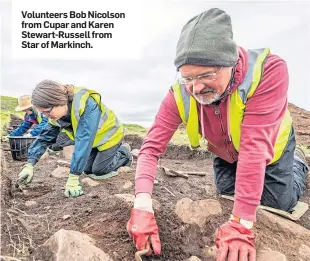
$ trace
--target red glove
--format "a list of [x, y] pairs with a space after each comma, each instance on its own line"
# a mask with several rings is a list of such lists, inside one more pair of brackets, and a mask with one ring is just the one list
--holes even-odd
[[[150, 246], [150, 242], [155, 254], [161, 254], [161, 244], [159, 236], [158, 227], [153, 213], [145, 210], [136, 209], [134, 208], [131, 212], [131, 216], [127, 224], [127, 230], [130, 236], [132, 237], [136, 247], [139, 251], [145, 249]], [[153, 254], [151, 248], [147, 255]]]
[[238, 222], [234, 220], [232, 220], [225, 223], [218, 228], [216, 234], [216, 246], [218, 250], [217, 261], [226, 261], [226, 257], [228, 261], [256, 261], [256, 251], [254, 243], [254, 239], [255, 237], [253, 231], [248, 229]]

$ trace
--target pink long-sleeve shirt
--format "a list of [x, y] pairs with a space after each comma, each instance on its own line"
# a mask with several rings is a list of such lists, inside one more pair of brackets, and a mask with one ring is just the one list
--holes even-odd
[[[210, 105], [198, 105], [200, 128], [200, 132], [208, 141], [208, 150], [228, 162], [237, 162], [235, 189], [235, 198], [233, 214], [246, 220], [256, 221], [256, 209], [260, 202], [263, 190], [266, 166], [273, 158], [273, 149], [281, 122], [288, 106], [287, 95], [289, 80], [287, 66], [284, 60], [273, 54], [269, 54], [268, 58], [264, 65], [263, 77], [252, 97], [247, 102], [241, 127], [241, 136], [239, 153], [237, 152], [229, 138], [229, 121], [227, 114], [231, 94], [242, 82], [246, 74], [248, 65], [248, 57], [247, 52], [239, 46], [239, 58], [234, 75], [234, 82], [228, 96], [222, 99], [218, 106]], [[162, 102], [153, 124], [145, 138], [139, 154], [135, 179], [135, 193], [152, 193], [158, 159], [165, 151], [170, 140], [182, 121], [171, 89]]]

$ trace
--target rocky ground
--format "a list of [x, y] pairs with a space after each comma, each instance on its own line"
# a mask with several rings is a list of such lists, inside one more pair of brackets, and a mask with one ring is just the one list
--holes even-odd
[[[91, 180], [85, 176], [80, 177], [85, 195], [77, 198], [64, 198], [63, 193], [68, 169], [60, 160], [69, 161], [70, 152], [44, 158], [36, 165], [34, 180], [30, 187], [21, 189], [14, 188], [15, 179], [25, 162], [13, 161], [10, 152], [4, 150], [9, 148], [8, 143], [3, 143], [1, 153], [1, 260], [12, 260], [2, 256], [14, 256], [18, 260], [78, 260], [100, 260], [129, 261], [134, 260], [135, 249], [126, 231], [126, 224], [130, 215], [134, 192], [134, 176], [136, 163], [130, 168], [123, 168], [118, 176], [99, 182]], [[215, 229], [229, 218], [233, 203], [216, 195], [212, 175], [212, 161], [208, 152], [192, 152], [185, 146], [170, 146], [160, 162], [161, 166], [176, 170], [206, 172], [205, 176], [191, 175], [187, 178], [170, 176], [159, 168], [157, 173], [153, 196], [156, 219], [159, 227], [163, 253], [159, 256], [143, 257], [143, 260], [163, 260], [167, 261], [190, 260], [215, 260], [214, 235]], [[293, 222], [265, 211], [258, 210], [258, 221], [255, 226], [256, 244], [258, 251], [258, 261], [310, 261], [310, 209], [299, 221]], [[298, 143], [310, 148], [310, 113], [290, 105], [294, 121]], [[140, 148], [143, 139], [134, 135], [127, 135], [126, 139], [134, 149]], [[310, 204], [310, 189], [300, 200]], [[310, 183], [308, 178], [308, 188]]]

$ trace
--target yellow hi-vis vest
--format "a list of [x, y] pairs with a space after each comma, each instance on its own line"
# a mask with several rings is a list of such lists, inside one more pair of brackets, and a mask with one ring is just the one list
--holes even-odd
[[38, 123], [38, 124], [42, 122], [42, 120], [41, 113], [36, 111], [37, 114], [36, 119]]
[[[80, 117], [84, 112], [86, 106], [86, 102], [89, 97], [91, 97], [96, 101], [99, 106], [101, 110], [101, 115], [95, 138], [92, 147], [97, 149], [101, 151], [108, 149], [120, 143], [124, 136], [124, 127], [115, 115], [113, 111], [109, 109], [101, 102], [101, 98], [100, 94], [95, 91], [82, 88], [74, 87], [74, 97], [72, 102], [71, 115], [71, 121], [72, 125], [73, 133], [69, 131], [64, 128], [63, 130], [68, 136], [72, 140], [74, 140]], [[57, 121], [53, 121], [49, 119], [50, 124], [56, 126], [61, 127]]]
[[[262, 49], [248, 50], [248, 70], [244, 79], [240, 86], [230, 95], [230, 104], [228, 117], [230, 122], [229, 127], [232, 140], [235, 150], [239, 151], [240, 146], [241, 126], [243, 119], [247, 101], [254, 93], [262, 78], [264, 64], [270, 51], [269, 48]], [[198, 148], [200, 144], [201, 135], [199, 133], [199, 127], [198, 114], [196, 100], [186, 91], [185, 86], [180, 86], [177, 81], [172, 87], [174, 92], [174, 96], [181, 119], [186, 126], [187, 133], [192, 150]], [[279, 130], [274, 148], [274, 157], [268, 165], [273, 163], [280, 158], [287, 144], [291, 130], [292, 124], [292, 119], [289, 111], [287, 110], [283, 119]]]

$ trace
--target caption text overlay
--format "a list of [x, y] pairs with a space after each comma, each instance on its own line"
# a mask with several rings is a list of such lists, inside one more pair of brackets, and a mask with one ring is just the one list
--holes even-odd
[[124, 59], [137, 59], [140, 55], [140, 18], [139, 1], [114, 0], [104, 1], [99, 1], [91, 0], [85, 1], [59, 0], [49, 1], [27, 0], [13, 0], [12, 7], [12, 54], [13, 58], [18, 59], [28, 58], [29, 59], [37, 58], [50, 59]]

